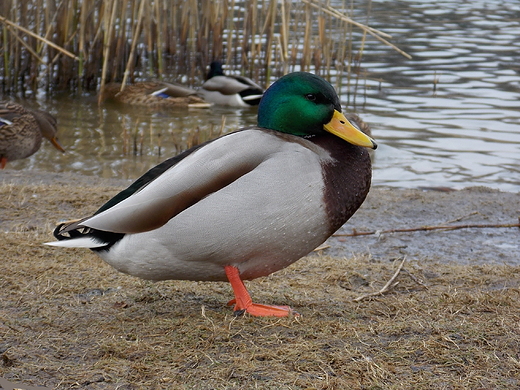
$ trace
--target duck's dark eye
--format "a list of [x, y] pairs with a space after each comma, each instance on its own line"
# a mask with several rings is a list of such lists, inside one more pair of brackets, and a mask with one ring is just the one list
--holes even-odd
[[310, 101], [313, 102], [315, 102], [317, 100], [317, 96], [314, 94], [308, 94], [304, 96], [306, 97], [305, 98]]

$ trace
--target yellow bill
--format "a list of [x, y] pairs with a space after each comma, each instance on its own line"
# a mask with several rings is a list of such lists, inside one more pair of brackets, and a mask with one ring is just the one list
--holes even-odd
[[370, 137], [357, 128], [351, 123], [347, 119], [343, 114], [336, 110], [335, 109], [333, 117], [330, 122], [324, 125], [324, 129], [329, 132], [354, 145], [366, 147], [373, 149], [377, 148], [376, 142]]

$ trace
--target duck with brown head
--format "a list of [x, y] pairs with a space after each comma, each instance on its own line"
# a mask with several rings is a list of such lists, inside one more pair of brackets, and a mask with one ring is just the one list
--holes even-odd
[[59, 143], [56, 135], [57, 131], [57, 124], [56, 119], [49, 113], [39, 110], [34, 110], [28, 109], [19, 104], [13, 102], [3, 101], [0, 104], [0, 168], [4, 168], [9, 161], [21, 159], [28, 157], [35, 153], [41, 147], [42, 137], [48, 139], [53, 145], [57, 149], [62, 152], [66, 152]]

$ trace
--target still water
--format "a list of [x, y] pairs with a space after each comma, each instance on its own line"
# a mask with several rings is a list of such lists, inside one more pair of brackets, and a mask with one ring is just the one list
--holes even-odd
[[[354, 98], [352, 87], [341, 89], [341, 98], [347, 111], [356, 111], [373, 128], [373, 135], [380, 146], [375, 155], [373, 180], [375, 185], [405, 187], [442, 186], [455, 188], [483, 185], [507, 191], [520, 191], [520, 1], [395, 1], [373, 0], [369, 25], [392, 35], [391, 41], [414, 57], [409, 60], [375, 40], [367, 40], [361, 66], [367, 77], [359, 77]], [[9, 168], [75, 172], [103, 177], [136, 178], [155, 164], [185, 148], [198, 129], [200, 142], [214, 135], [223, 127], [227, 131], [256, 123], [256, 109], [241, 110], [214, 107], [208, 110], [157, 112], [133, 108], [109, 106], [98, 107], [94, 96], [63, 96], [39, 100], [36, 104], [58, 116], [61, 142], [68, 152], [63, 156], [47, 144], [35, 155], [28, 159], [11, 163]]]

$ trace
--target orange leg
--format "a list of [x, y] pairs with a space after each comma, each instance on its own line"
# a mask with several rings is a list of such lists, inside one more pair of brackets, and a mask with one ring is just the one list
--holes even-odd
[[5, 157], [1, 157], [0, 160], [0, 169], [4, 169], [7, 163], [7, 158]]
[[299, 314], [291, 309], [289, 306], [272, 306], [253, 303], [251, 297], [246, 288], [240, 276], [238, 268], [229, 265], [224, 267], [228, 279], [234, 292], [235, 298], [228, 303], [229, 306], [235, 303], [234, 312], [239, 315], [246, 312], [254, 316], [268, 316], [283, 317], [288, 316], [291, 314], [298, 316]]

